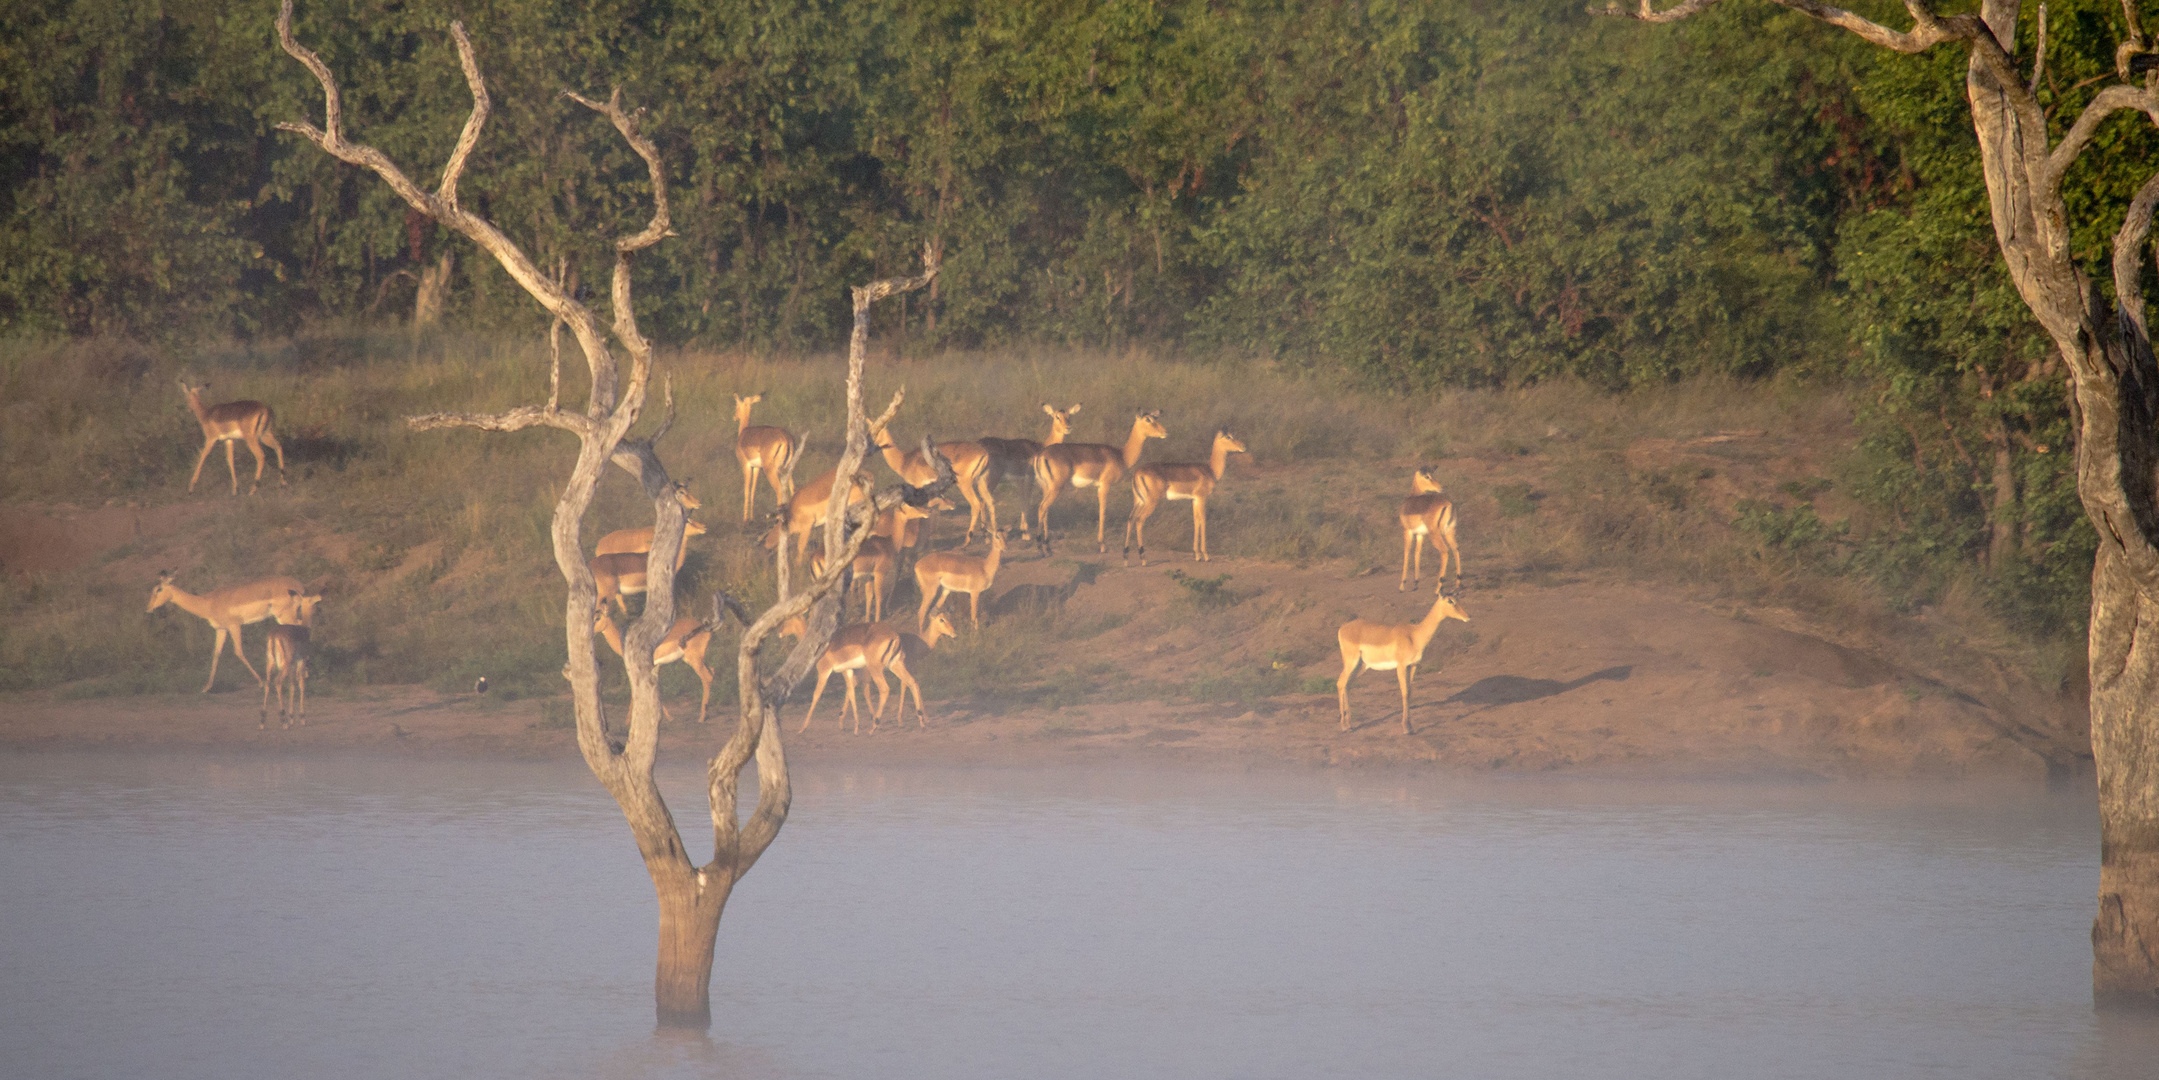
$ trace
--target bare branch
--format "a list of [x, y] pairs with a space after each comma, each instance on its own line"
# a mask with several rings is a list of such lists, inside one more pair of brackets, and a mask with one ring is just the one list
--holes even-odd
[[2043, 84], [2047, 50], [2048, 10], [2046, 4], [2042, 3], [2037, 8], [2035, 58], [2029, 89], [2029, 93], [2035, 97]]
[[2143, 246], [2151, 230], [2155, 208], [2159, 208], [2159, 173], [2155, 173], [2138, 190], [2114, 239], [2112, 265], [2116, 290], [2116, 300], [2122, 317], [2134, 325], [2141, 339], [2149, 339], [2141, 285]]
[[421, 431], [460, 427], [502, 432], [516, 431], [535, 426], [545, 426], [567, 430], [584, 437], [592, 430], [591, 420], [581, 414], [561, 412], [550, 407], [521, 406], [500, 414], [484, 414], [457, 412], [442, 412], [408, 416], [406, 421], [410, 430]]
[[2044, 190], [2055, 190], [2062, 176], [2096, 134], [2101, 124], [2115, 112], [2132, 109], [2150, 113], [2159, 111], [2159, 103], [2149, 91], [2136, 86], [2116, 85], [2101, 90], [2080, 114], [2070, 130], [2047, 156], [2036, 182], [2041, 183]]
[[[1851, 32], [1873, 43], [1904, 53], [1918, 53], [1948, 40], [1969, 39], [1975, 26], [1984, 27], [1974, 16], [1961, 15], [1942, 18], [1921, 4], [1907, 0], [1906, 8], [1915, 21], [1912, 31], [1896, 31], [1850, 11], [1813, 0], [1771, 0], [1780, 5]], [[1688, 0], [1663, 10], [1654, 9], [1653, 0], [1639, 0], [1638, 8], [1627, 9], [1615, 1], [1602, 9], [1591, 9], [1591, 13], [1628, 18], [1651, 23], [1671, 23], [1690, 17], [1714, 5], [1720, 0]]]
[[491, 112], [491, 99], [481, 74], [473, 47], [461, 21], [453, 20], [450, 26], [450, 33], [456, 45], [462, 69], [474, 101], [474, 107], [446, 164], [435, 196], [445, 207], [458, 207], [457, 185], [469, 156], [476, 145], [482, 128]]

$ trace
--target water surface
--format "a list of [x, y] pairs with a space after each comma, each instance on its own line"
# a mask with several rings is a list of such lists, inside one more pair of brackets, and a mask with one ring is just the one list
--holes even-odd
[[[652, 1031], [654, 899], [618, 811], [579, 764], [30, 754], [0, 757], [0, 1068], [7, 1077], [1761, 1077], [2148, 1078], [2159, 1070], [2159, 1026], [2090, 1010], [2088, 932], [2096, 874], [2096, 822], [2089, 793], [2013, 789], [1382, 780], [1341, 773], [1247, 775], [919, 768], [799, 770], [794, 818], [735, 896], [723, 925], [709, 1038]], [[666, 777], [694, 851], [707, 835], [694, 770]]]

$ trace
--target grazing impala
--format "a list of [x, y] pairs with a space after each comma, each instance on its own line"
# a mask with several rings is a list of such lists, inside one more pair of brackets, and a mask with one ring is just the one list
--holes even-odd
[[1346, 688], [1361, 666], [1377, 670], [1395, 670], [1400, 688], [1404, 734], [1411, 734], [1409, 700], [1416, 669], [1440, 624], [1447, 618], [1470, 620], [1455, 598], [1440, 590], [1429, 613], [1417, 624], [1383, 624], [1357, 619], [1340, 627], [1337, 637], [1344, 668], [1337, 682], [1342, 731], [1350, 730], [1351, 715]]
[[[618, 530], [605, 535], [599, 542], [595, 555], [626, 553], [648, 553], [652, 547], [655, 527], [649, 526], [643, 528]], [[676, 498], [686, 510], [693, 511], [701, 508], [701, 502], [677, 484]], [[694, 520], [686, 521], [684, 540], [685, 549], [689, 539], [707, 533], [707, 527]], [[678, 570], [682, 556], [678, 551]]]
[[[1413, 473], [1413, 494], [1402, 503], [1399, 518], [1405, 534], [1402, 578], [1398, 585], [1398, 592], [1411, 585], [1421, 585], [1421, 558], [1425, 540], [1429, 538], [1439, 557], [1438, 579], [1444, 583], [1451, 556], [1458, 588], [1461, 580], [1462, 564], [1456, 537], [1456, 512], [1452, 501], [1424, 468]], [[1412, 579], [1412, 554], [1414, 550], [1415, 575]]]
[[1164, 501], [1189, 500], [1193, 503], [1194, 552], [1195, 561], [1212, 561], [1207, 546], [1206, 504], [1216, 484], [1225, 472], [1228, 453], [1247, 453], [1245, 445], [1225, 430], [1215, 433], [1210, 461], [1206, 464], [1184, 463], [1160, 463], [1141, 466], [1133, 472], [1134, 509], [1127, 526], [1124, 559], [1127, 566], [1136, 538], [1141, 565], [1147, 566], [1144, 538], [1144, 523]]
[[[935, 448], [951, 464], [959, 492], [970, 506], [970, 522], [963, 546], [971, 542], [974, 532], [984, 524], [985, 516], [994, 521], [994, 504], [981, 489], [981, 480], [990, 460], [982, 446], [975, 442], [950, 442], [937, 444]], [[937, 481], [936, 468], [920, 451], [900, 451], [887, 428], [875, 428], [870, 432], [874, 445], [881, 451], [887, 464], [900, 479], [911, 486], [924, 487]], [[984, 513], [985, 501], [989, 507], [989, 514]]]
[[[1051, 433], [1044, 442], [1022, 439], [987, 437], [977, 440], [988, 456], [988, 465], [982, 474], [981, 488], [990, 507], [992, 529], [997, 528], [995, 493], [1007, 477], [1018, 477], [1030, 482], [1034, 474], [1034, 462], [1044, 446], [1064, 443], [1071, 430], [1070, 417], [1082, 408], [1076, 403], [1062, 412], [1047, 403], [1041, 407], [1051, 420]], [[1022, 538], [1031, 537], [1024, 500], [1017, 514]]]
[[[775, 524], [761, 542], [769, 551], [786, 542], [791, 535], [795, 541], [789, 565], [800, 561], [807, 547], [810, 532], [826, 521], [837, 468], [827, 470], [799, 488], [775, 516]], [[854, 479], [854, 490], [849, 500], [850, 505], [865, 501], [873, 482], [866, 472], [859, 470]]]
[[[837, 672], [845, 678], [847, 696], [842, 710], [843, 725], [850, 711], [854, 715], [853, 733], [860, 734], [860, 708], [856, 703], [855, 671], [861, 670], [877, 685], [879, 694], [870, 734], [875, 734], [891, 692], [884, 673], [891, 670], [901, 682], [896, 726], [904, 727], [904, 710], [909, 690], [914, 694], [918, 716], [918, 728], [926, 728], [926, 713], [919, 685], [907, 668], [907, 655], [932, 650], [940, 638], [956, 636], [956, 631], [944, 613], [933, 616], [923, 637], [897, 632], [875, 622], [848, 625], [835, 631], [817, 664], [818, 681], [809, 710], [798, 733], [807, 731], [830, 676]], [[799, 638], [804, 631], [804, 621], [798, 616], [782, 626], [779, 633]]]
[[[705, 661], [715, 624], [687, 617], [677, 619], [656, 647], [653, 658], [655, 668], [681, 660], [697, 675], [703, 687], [698, 724], [706, 723], [714, 674]], [[602, 605], [596, 615], [594, 630], [600, 633], [617, 655], [626, 659], [622, 630]], [[665, 719], [672, 723], [672, 718], [663, 701], [660, 706]]]
[[265, 466], [262, 444], [267, 443], [276, 451], [280, 475], [280, 483], [284, 482], [285, 465], [281, 445], [271, 430], [272, 414], [268, 406], [258, 401], [244, 399], [206, 407], [200, 394], [210, 386], [206, 383], [193, 386], [181, 379], [180, 384], [189, 406], [201, 425], [205, 441], [190, 481], [189, 492], [193, 491], [209, 454], [220, 442], [224, 443], [233, 494], [237, 495], [237, 477], [234, 443], [244, 441], [254, 456], [256, 468], [251, 494], [259, 485]]
[[1106, 510], [1109, 488], [1136, 466], [1147, 438], [1167, 438], [1157, 411], [1141, 411], [1135, 417], [1126, 445], [1121, 449], [1103, 444], [1067, 443], [1045, 446], [1035, 460], [1035, 475], [1043, 495], [1037, 514], [1037, 525], [1041, 533], [1040, 545], [1046, 553], [1051, 549], [1047, 514], [1065, 486], [1097, 488], [1098, 506], [1098, 552], [1106, 553]]
[[782, 428], [768, 426], [751, 426], [750, 419], [752, 408], [764, 398], [762, 393], [745, 397], [736, 395], [735, 406], [738, 429], [736, 452], [742, 466], [744, 493], [743, 522], [751, 521], [758, 473], [764, 472], [778, 502], [784, 505], [795, 493], [782, 477], [784, 466], [797, 450], [797, 440]]
[[296, 606], [296, 624], [277, 623], [270, 628], [266, 644], [265, 684], [259, 729], [266, 728], [270, 697], [275, 687], [281, 716], [281, 728], [289, 729], [296, 718], [301, 726], [305, 726], [305, 697], [308, 661], [312, 653], [311, 628], [314, 610], [323, 598], [319, 595], [300, 595], [295, 592], [292, 596]]
[[933, 605], [941, 609], [943, 601], [955, 592], [969, 593], [972, 625], [979, 631], [980, 596], [993, 586], [1006, 544], [1004, 532], [991, 532], [988, 553], [980, 558], [951, 551], [935, 552], [923, 555], [916, 563], [914, 575], [922, 599], [918, 617], [918, 630], [925, 627]]
[[235, 653], [260, 684], [264, 680], [245, 655], [241, 641], [241, 626], [271, 618], [288, 623], [298, 619], [298, 597], [304, 594], [304, 585], [291, 577], [271, 577], [201, 595], [189, 594], [172, 584], [176, 571], [162, 572], [145, 611], [154, 611], [167, 602], [206, 620], [216, 631], [209, 677], [201, 692], [208, 693], [214, 684], [218, 663], [229, 635]]

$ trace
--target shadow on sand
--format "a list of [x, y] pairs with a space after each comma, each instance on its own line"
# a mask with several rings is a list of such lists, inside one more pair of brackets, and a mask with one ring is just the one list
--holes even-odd
[[1477, 706], [1493, 706], [1526, 702], [1565, 693], [1597, 681], [1623, 681], [1630, 677], [1632, 669], [1630, 664], [1605, 669], [1568, 681], [1501, 675], [1481, 679], [1444, 700], [1441, 704], [1461, 704]]

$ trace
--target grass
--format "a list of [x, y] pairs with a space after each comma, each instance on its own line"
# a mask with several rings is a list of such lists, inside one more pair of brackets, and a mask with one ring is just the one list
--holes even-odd
[[[559, 695], [564, 600], [546, 535], [572, 441], [559, 433], [410, 432], [401, 418], [434, 410], [494, 411], [546, 399], [545, 339], [330, 328], [287, 340], [211, 344], [181, 355], [127, 342], [0, 340], [0, 504], [123, 510], [149, 523], [141, 537], [84, 537], [99, 552], [76, 570], [0, 573], [0, 689], [65, 685], [81, 696], [195, 688], [210, 644], [210, 628], [180, 611], [140, 615], [157, 569], [176, 567], [191, 591], [282, 572], [327, 591], [315, 677], [326, 690], [403, 682], [461, 690], [482, 674], [505, 699]], [[1776, 431], [1779, 445], [1849, 446], [1849, 407], [1836, 387], [1698, 380], [1615, 395], [1576, 383], [1405, 396], [1362, 391], [1243, 362], [1192, 363], [1150, 353], [1025, 350], [872, 361], [873, 409], [904, 386], [900, 439], [1044, 435], [1043, 401], [1083, 403], [1073, 440], [1122, 443], [1135, 411], [1159, 409], [1172, 437], [1147, 446], [1145, 461], [1203, 461], [1213, 431], [1233, 429], [1251, 449], [1233, 460], [1209, 507], [1211, 545], [1218, 556], [1394, 569], [1401, 552], [1395, 513], [1412, 467], [1433, 466], [1459, 507], [1471, 583], [1481, 588], [1609, 570], [1741, 604], [1811, 611], [1862, 634], [1897, 619], [1901, 602], [1838, 572], [1836, 518], [1864, 522], [1815, 471], [1767, 483], [1735, 504], [1734, 474], [1779, 464], [1761, 440], [1704, 438], [1720, 432]], [[840, 449], [841, 359], [676, 352], [662, 355], [679, 416], [660, 452], [703, 501], [711, 534], [697, 543], [679, 578], [684, 604], [701, 612], [716, 587], [758, 605], [773, 596], [769, 562], [740, 518], [731, 396], [763, 391], [755, 420], [810, 435], [800, 477], [828, 468]], [[1292, 670], [1227, 671], [1158, 686], [1056, 658], [1132, 616], [1069, 617], [1046, 603], [1007, 613], [987, 634], [966, 631], [927, 660], [945, 695], [1048, 706], [1137, 698], [1239, 700], [1316, 690]], [[233, 498], [217, 453], [194, 494], [185, 490], [200, 438], [174, 381], [184, 373], [211, 380], [210, 398], [267, 401], [287, 451], [287, 485], [271, 469], [258, 496]], [[1968, 644], [2019, 670], [2067, 663], [1991, 621], [1976, 590], [1952, 588], [1932, 602], [1976, 630]], [[610, 473], [585, 526], [588, 548], [601, 532], [650, 522], [650, 508], [627, 474]], [[1227, 576], [1177, 572], [1180, 604], [1163, 619], [1204, 619], [1249, 597]], [[1100, 563], [1085, 540], [1095, 509], [1084, 491], [1058, 500], [1059, 552], [1084, 576]], [[1181, 503], [1154, 519], [1165, 558], [1187, 540]], [[677, 664], [661, 671], [671, 701], [695, 698], [696, 679]], [[1687, 461], [1643, 460], [1643, 447], [1703, 444]], [[734, 666], [718, 648], [715, 703], [733, 700]], [[1120, 488], [1109, 504], [1112, 556], [1130, 499]], [[999, 503], [1006, 524], [1029, 496], [1008, 483]], [[581, 366], [565, 364], [564, 400], [579, 401]], [[912, 584], [903, 580], [887, 610], [911, 613]]]

